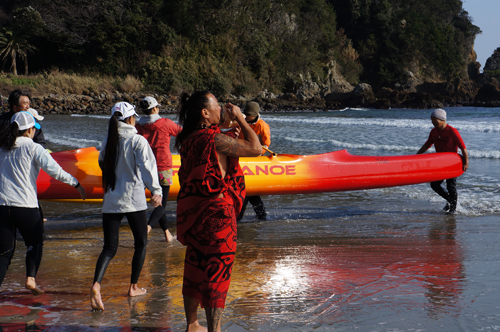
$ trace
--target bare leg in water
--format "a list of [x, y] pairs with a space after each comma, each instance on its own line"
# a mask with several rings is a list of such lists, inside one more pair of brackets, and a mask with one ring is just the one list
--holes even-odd
[[200, 325], [198, 319], [197, 314], [197, 310], [200, 304], [198, 300], [190, 297], [184, 296], [184, 305], [187, 322], [186, 332], [204, 332], [208, 329]]
[[[170, 233], [168, 229], [166, 229], [164, 233], [165, 233], [165, 237], [167, 242], [171, 242], [174, 238], [171, 233]], [[149, 225], [148, 224], [147, 229], [148, 235], [152, 229], [153, 228]]]
[[210, 332], [220, 332], [221, 330], [221, 321], [223, 310], [223, 308], [212, 308], [208, 307], [206, 308], [205, 309], [207, 318], [208, 330]]
[[138, 296], [146, 294], [147, 290], [144, 288], [139, 288], [137, 285], [137, 283], [133, 284], [130, 284], [129, 293], [128, 291], [128, 296], [132, 297], [137, 296]]
[[104, 306], [101, 297], [100, 288], [101, 290], [101, 285], [97, 282], [95, 282], [91, 288], [91, 307], [93, 311], [95, 311], [104, 310]]
[[174, 237], [172, 235], [167, 228], [165, 231], [165, 237], [167, 242], [169, 242], [173, 241]]
[[40, 295], [44, 293], [45, 292], [40, 289], [39, 289], [37, 285], [34, 277], [27, 277], [26, 281], [25, 288], [31, 291], [33, 295]]
[[[92, 310], [96, 311], [100, 310], [104, 310], [104, 306], [102, 300], [100, 291], [101, 285], [97, 282], [95, 282], [91, 289], [91, 306]], [[127, 295], [131, 297], [143, 295], [147, 292], [146, 289], [137, 287], [137, 284], [131, 284]]]

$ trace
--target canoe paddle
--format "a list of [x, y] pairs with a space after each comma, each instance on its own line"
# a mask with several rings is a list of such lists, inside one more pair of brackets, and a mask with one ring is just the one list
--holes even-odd
[[277, 154], [270, 150], [266, 147], [262, 146], [263, 149], [270, 153], [274, 156], [277, 156]]

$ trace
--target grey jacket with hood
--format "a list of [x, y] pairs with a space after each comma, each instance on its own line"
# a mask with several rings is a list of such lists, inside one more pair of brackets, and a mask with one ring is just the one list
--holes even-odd
[[[145, 193], [145, 187], [153, 194], [161, 196], [162, 192], [158, 179], [156, 160], [147, 140], [143, 137], [137, 134], [137, 130], [132, 126], [120, 121], [118, 125], [119, 140], [118, 147], [117, 165], [115, 170], [116, 174], [115, 190], [108, 190], [104, 195], [102, 213], [124, 213], [140, 211], [147, 209], [147, 203]], [[99, 156], [99, 163], [104, 160], [105, 149], [107, 138], [102, 142], [102, 147]]]

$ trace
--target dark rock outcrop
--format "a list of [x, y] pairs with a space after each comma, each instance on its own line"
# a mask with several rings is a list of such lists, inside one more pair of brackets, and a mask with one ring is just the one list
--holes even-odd
[[500, 78], [500, 47], [496, 49], [491, 57], [487, 59], [483, 72], [487, 75], [490, 75], [498, 79]]

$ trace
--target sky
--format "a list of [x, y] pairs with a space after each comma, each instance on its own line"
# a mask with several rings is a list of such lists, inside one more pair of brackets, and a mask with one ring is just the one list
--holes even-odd
[[481, 29], [482, 33], [476, 36], [474, 48], [477, 54], [477, 60], [481, 65], [481, 73], [486, 63], [486, 60], [493, 54], [494, 50], [500, 47], [500, 0], [462, 0], [464, 10], [468, 12], [470, 17], [472, 18], [473, 24], [477, 26]]

